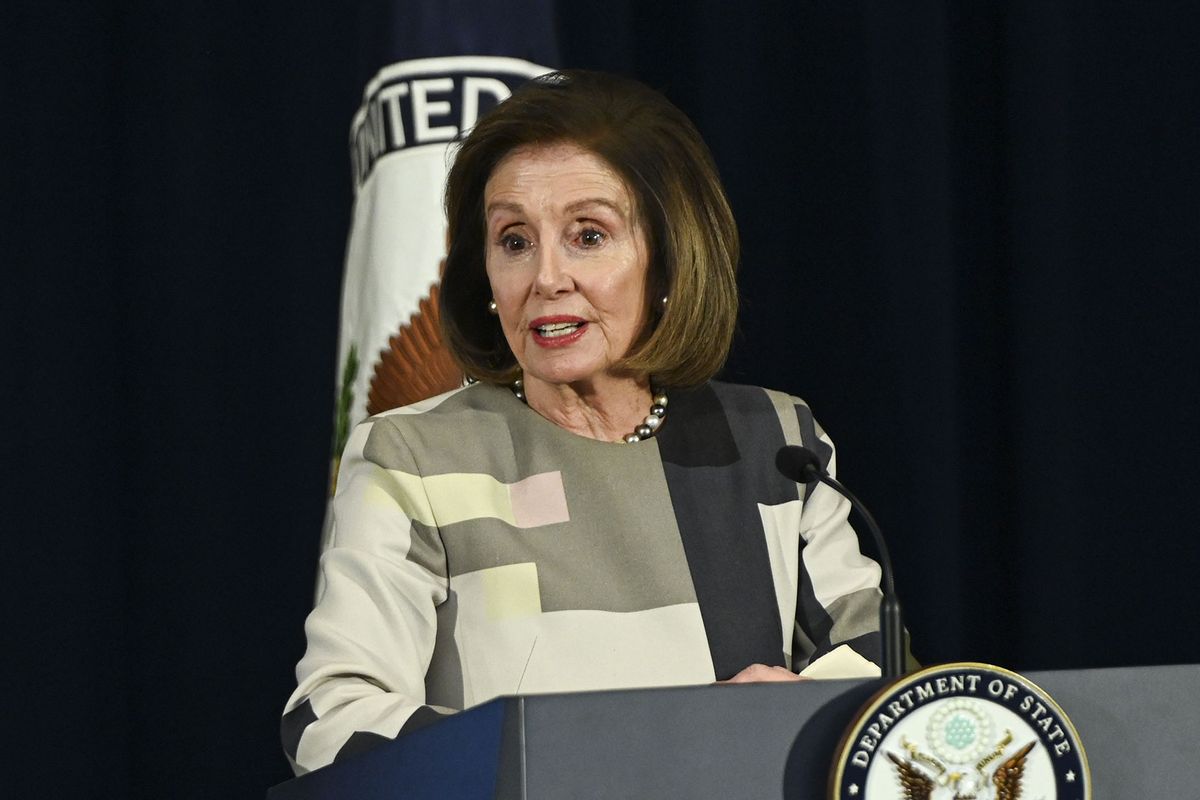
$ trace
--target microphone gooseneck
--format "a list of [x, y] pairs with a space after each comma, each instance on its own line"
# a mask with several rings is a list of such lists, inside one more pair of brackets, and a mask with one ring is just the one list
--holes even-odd
[[795, 445], [788, 445], [777, 451], [776, 466], [784, 476], [798, 483], [808, 484], [817, 481], [824, 483], [846, 498], [865, 521], [874, 539], [879, 555], [883, 587], [883, 597], [880, 608], [880, 630], [882, 641], [882, 673], [885, 678], [895, 678], [904, 675], [904, 660], [903, 627], [901, 609], [895, 592], [892, 566], [888, 550], [878, 525], [869, 510], [847, 489], [838, 481], [828, 474], [819, 457], [810, 449]]

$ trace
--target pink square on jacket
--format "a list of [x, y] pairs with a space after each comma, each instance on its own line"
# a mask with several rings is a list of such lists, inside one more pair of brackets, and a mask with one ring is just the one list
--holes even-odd
[[531, 476], [508, 486], [515, 525], [520, 528], [530, 528], [570, 521], [561, 472], [555, 471]]

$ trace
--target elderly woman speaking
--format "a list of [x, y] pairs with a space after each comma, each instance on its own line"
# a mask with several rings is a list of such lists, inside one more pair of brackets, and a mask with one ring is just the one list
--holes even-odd
[[711, 381], [726, 357], [736, 321], [738, 234], [711, 156], [689, 119], [659, 94], [633, 81], [586, 72], [565, 72], [533, 80], [482, 120], [462, 142], [445, 188], [450, 243], [441, 292], [444, 335], [471, 386], [371, 418], [355, 429], [344, 454], [334, 505], [335, 537], [321, 559], [326, 588], [306, 624], [308, 646], [283, 722], [284, 747], [301, 773], [448, 714], [501, 695], [795, 678], [794, 671], [842, 643], [878, 662], [879, 567], [860, 554], [845, 501], [821, 484], [798, 485], [776, 472], [775, 455], [784, 444], [804, 444], [833, 464], [832, 446], [804, 403], [781, 392]]

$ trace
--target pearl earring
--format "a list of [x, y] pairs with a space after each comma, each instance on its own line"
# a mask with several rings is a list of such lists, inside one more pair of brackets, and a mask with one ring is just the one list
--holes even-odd
[[491, 299], [487, 305], [488, 312], [493, 315], [498, 315], [498, 306], [495, 300]]

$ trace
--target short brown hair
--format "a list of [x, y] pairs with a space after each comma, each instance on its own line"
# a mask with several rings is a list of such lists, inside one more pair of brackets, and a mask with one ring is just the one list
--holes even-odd
[[[442, 280], [440, 305], [443, 333], [452, 353], [467, 374], [479, 380], [502, 383], [515, 379], [520, 371], [496, 318], [485, 311], [491, 295], [485, 269], [486, 228], [483, 201], [485, 186], [496, 166], [509, 154], [524, 147], [571, 143], [602, 158], [624, 181], [633, 199], [634, 211], [646, 235], [650, 255], [646, 318], [653, 321], [618, 368], [653, 377], [659, 387], [695, 386], [713, 377], [726, 361], [735, 325], [738, 303], [735, 276], [739, 250], [738, 232], [712, 156], [691, 121], [662, 95], [637, 81], [602, 73], [572, 70], [544, 75], [525, 84], [478, 123], [462, 141], [447, 180], [445, 199], [450, 243]], [[664, 294], [670, 297], [665, 309], [659, 305]]]

